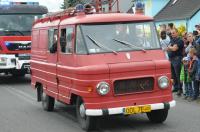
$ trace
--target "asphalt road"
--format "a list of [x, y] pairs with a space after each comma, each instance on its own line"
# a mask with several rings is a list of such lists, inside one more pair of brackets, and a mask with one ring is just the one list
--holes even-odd
[[[75, 115], [75, 108], [71, 106], [67, 106], [56, 102], [55, 112], [47, 112], [43, 111], [41, 104], [36, 102], [36, 91], [33, 90], [30, 85], [30, 77], [28, 76], [25, 78], [20, 78], [16, 79], [9, 76], [0, 76], [0, 132], [82, 132], [82, 131], [77, 122]], [[162, 132], [200, 132], [200, 100], [193, 102], [189, 102], [175, 96], [177, 102], [177, 106], [170, 110], [168, 118], [163, 124], [154, 124], [149, 122], [145, 114], [135, 115], [126, 117], [124, 116], [116, 116], [100, 118], [100, 123], [97, 128], [96, 132]]]

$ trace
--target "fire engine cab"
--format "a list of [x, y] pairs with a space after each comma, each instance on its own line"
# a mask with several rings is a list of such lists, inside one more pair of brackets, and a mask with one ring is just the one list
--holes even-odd
[[97, 0], [94, 5], [88, 4], [84, 6], [78, 4], [75, 9], [70, 8], [62, 12], [56, 13], [42, 19], [37, 20], [34, 24], [32, 30], [32, 46], [31, 71], [32, 87], [37, 90], [37, 100], [42, 102], [43, 109], [47, 111], [53, 111], [55, 101], [57, 101], [76, 106], [76, 112], [77, 118], [81, 126], [85, 130], [89, 130], [95, 127], [96, 120], [101, 116], [120, 115], [129, 115], [133, 114], [146, 113], [149, 120], [156, 123], [161, 123], [165, 121], [167, 117], [169, 109], [175, 106], [176, 102], [173, 100], [172, 93], [170, 63], [161, 48], [159, 42], [153, 20], [153, 18], [142, 15], [121, 13], [117, 10], [115, 13], [111, 9], [113, 1], [108, 1], [109, 8], [109, 12], [104, 13], [101, 7], [101, 1]]
[[42, 15], [47, 13], [48, 11], [46, 7], [40, 6], [38, 2], [9, 2], [3, 1], [5, 2], [0, 2], [0, 18], [1, 16], [0, 23], [0, 73], [13, 74], [11, 75], [18, 76], [23, 76], [28, 73], [29, 73], [30, 69], [30, 65], [31, 39], [31, 29], [33, 22], [37, 19], [42, 17]]

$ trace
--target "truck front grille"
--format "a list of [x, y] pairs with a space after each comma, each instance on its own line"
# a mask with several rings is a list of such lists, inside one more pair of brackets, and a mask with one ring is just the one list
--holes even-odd
[[114, 92], [116, 95], [123, 94], [135, 93], [140, 92], [152, 91], [154, 86], [154, 78], [150, 77], [146, 78], [133, 79], [125, 80], [118, 80], [114, 82]]

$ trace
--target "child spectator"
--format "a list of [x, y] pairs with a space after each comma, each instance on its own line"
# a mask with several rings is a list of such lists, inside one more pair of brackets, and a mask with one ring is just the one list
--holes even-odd
[[190, 60], [189, 69], [189, 75], [192, 81], [192, 94], [193, 92], [192, 97], [189, 101], [191, 101], [196, 100], [199, 94], [199, 83], [197, 79], [198, 71], [197, 73], [198, 69], [198, 57], [196, 56], [196, 52], [195, 48], [191, 48], [189, 51]]
[[186, 99], [188, 98], [192, 98], [193, 95], [192, 90], [192, 82], [189, 76], [188, 70], [189, 66], [189, 61], [190, 61], [189, 57], [184, 57], [182, 61], [183, 63], [181, 69], [180, 80], [183, 84], [184, 88], [183, 86], [183, 91], [185, 92], [183, 92], [185, 96], [184, 98]]

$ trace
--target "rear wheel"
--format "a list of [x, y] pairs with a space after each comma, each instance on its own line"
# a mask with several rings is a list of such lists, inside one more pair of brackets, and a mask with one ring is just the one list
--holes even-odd
[[76, 113], [78, 121], [81, 126], [82, 129], [87, 131], [95, 129], [96, 125], [96, 118], [98, 117], [95, 117], [87, 116], [85, 112], [86, 112], [85, 106], [83, 100], [79, 97], [78, 96], [76, 103]]
[[148, 118], [151, 122], [156, 123], [160, 123], [164, 122], [167, 118], [168, 114], [168, 110], [163, 109], [161, 110], [155, 110], [149, 113], [147, 113]]
[[53, 111], [54, 109], [55, 99], [52, 97], [51, 97], [48, 95], [43, 91], [42, 94], [42, 105], [44, 110], [49, 111]]

